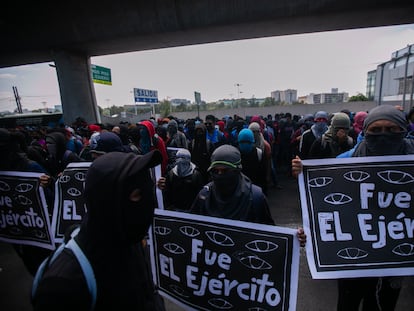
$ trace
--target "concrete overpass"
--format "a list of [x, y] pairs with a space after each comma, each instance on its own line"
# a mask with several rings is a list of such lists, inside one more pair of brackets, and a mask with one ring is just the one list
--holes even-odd
[[46, 0], [41, 2], [28, 2], [24, 5], [19, 1], [10, 2], [0, 13], [0, 37], [2, 41], [0, 48], [0, 67], [4, 67], [43, 62], [55, 62], [64, 112], [64, 119], [68, 124], [81, 115], [89, 122], [99, 121], [93, 84], [91, 80], [90, 65], [90, 58], [94, 56], [161, 48], [223, 41], [305, 33], [414, 23], [414, 2], [410, 0], [232, 0], [158, 0], [146, 1], [136, 0], [114, 1], [100, 0], [80, 1], [76, 0], [58, 3]]

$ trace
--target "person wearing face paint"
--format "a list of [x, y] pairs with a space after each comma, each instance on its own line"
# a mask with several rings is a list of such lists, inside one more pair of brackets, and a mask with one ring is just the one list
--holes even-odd
[[176, 154], [175, 164], [173, 168], [167, 172], [166, 177], [160, 177], [157, 183], [158, 188], [163, 191], [163, 196], [166, 210], [187, 211], [189, 210], [194, 199], [205, 183], [202, 174], [196, 165], [191, 162], [191, 155], [189, 151], [185, 149], [179, 149]]
[[[159, 165], [162, 161], [162, 156], [157, 149], [142, 155], [136, 155], [132, 153], [110, 152], [99, 157], [92, 162], [87, 172], [84, 191], [87, 213], [83, 218], [78, 234], [73, 239], [90, 263], [96, 283], [96, 297], [95, 310], [165, 310], [164, 304], [153, 283], [147, 250], [142, 242], [152, 222], [156, 203], [154, 183], [149, 168]], [[90, 310], [92, 297], [88, 290], [87, 283], [79, 262], [70, 248], [65, 248], [56, 258], [45, 272], [32, 299], [33, 310]]]
[[[229, 144], [225, 144], [217, 148], [213, 153], [211, 157], [211, 164], [208, 170], [211, 176], [212, 181], [203, 187], [195, 199], [189, 213], [221, 218], [272, 225], [275, 224], [270, 212], [267, 199], [260, 187], [253, 184], [249, 178], [241, 172], [242, 168], [241, 155], [237, 148]], [[306, 242], [306, 236], [302, 228], [298, 228], [297, 236], [302, 247]]]
[[309, 158], [309, 151], [314, 141], [321, 138], [323, 134], [327, 131], [328, 127], [328, 113], [324, 111], [318, 111], [314, 116], [314, 124], [308, 130], [304, 131], [300, 139], [299, 146], [298, 145], [299, 151], [299, 156], [301, 159], [305, 159]]

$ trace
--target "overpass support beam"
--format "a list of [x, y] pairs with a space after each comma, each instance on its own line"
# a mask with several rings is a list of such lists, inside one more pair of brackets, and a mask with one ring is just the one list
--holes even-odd
[[88, 124], [93, 123], [100, 123], [100, 116], [96, 102], [95, 92], [92, 79], [90, 58], [88, 56], [77, 53], [65, 51], [59, 51], [54, 53], [54, 60], [57, 72], [62, 104], [64, 123], [68, 125], [72, 124], [78, 116], [84, 118]]

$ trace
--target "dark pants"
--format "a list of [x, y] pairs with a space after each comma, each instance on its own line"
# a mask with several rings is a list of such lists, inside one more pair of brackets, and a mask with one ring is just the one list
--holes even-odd
[[338, 298], [337, 311], [358, 311], [361, 303], [362, 303], [362, 311], [393, 311], [395, 307], [401, 288], [401, 278], [391, 277], [385, 277], [381, 278], [368, 278], [346, 279], [338, 279]]

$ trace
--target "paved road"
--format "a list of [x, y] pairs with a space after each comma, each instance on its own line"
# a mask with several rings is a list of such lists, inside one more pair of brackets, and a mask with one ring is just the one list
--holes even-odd
[[[32, 278], [26, 271], [21, 261], [16, 255], [10, 246], [4, 243], [0, 243], [0, 310], [6, 311], [12, 310], [25, 311], [31, 310], [29, 298]], [[312, 280], [307, 264], [304, 248], [301, 251], [297, 305], [297, 311], [335, 311], [337, 294], [336, 281], [332, 280]], [[269, 200], [272, 215], [277, 225], [292, 228], [297, 228], [301, 223], [301, 214], [296, 179], [281, 175], [280, 178], [283, 189], [279, 190], [274, 189], [270, 189]], [[414, 310], [414, 277], [406, 277], [403, 282], [403, 286], [397, 306], [395, 311], [401, 311]], [[183, 309], [166, 300], [166, 306], [168, 311], [182, 311]]]

